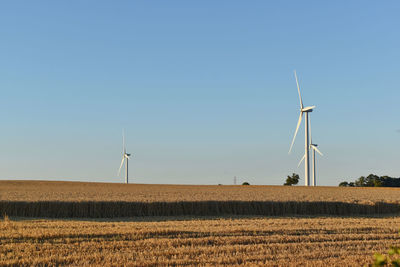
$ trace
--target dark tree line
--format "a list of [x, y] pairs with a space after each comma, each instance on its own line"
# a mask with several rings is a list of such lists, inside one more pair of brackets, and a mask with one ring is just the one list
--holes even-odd
[[400, 178], [395, 178], [387, 176], [379, 176], [372, 174], [371, 174], [366, 177], [362, 176], [353, 182], [342, 182], [338, 185], [340, 186], [359, 187], [400, 187]]

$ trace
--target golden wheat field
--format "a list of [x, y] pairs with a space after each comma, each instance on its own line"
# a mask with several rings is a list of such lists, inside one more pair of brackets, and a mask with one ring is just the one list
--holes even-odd
[[34, 181], [0, 181], [0, 213], [10, 215], [0, 221], [0, 266], [48, 266], [61, 265], [84, 266], [212, 266], [220, 265], [275, 266], [360, 266], [371, 263], [375, 252], [385, 252], [392, 245], [399, 245], [400, 213], [400, 189], [394, 188], [285, 187], [281, 186], [217, 186], [120, 184]]
[[145, 218], [135, 221], [93, 221], [51, 220], [38, 219], [32, 220], [4, 220], [0, 222], [0, 247], [1, 265], [20, 266], [45, 265], [102, 266], [206, 266], [224, 265], [271, 266], [362, 266], [372, 262], [374, 252], [385, 252], [390, 245], [399, 244], [399, 236], [400, 218], [316, 218], [259, 218], [203, 219], [175, 218], [164, 221], [160, 218]]
[[246, 186], [190, 185], [168, 185], [146, 184], [128, 184], [76, 182], [29, 181], [28, 181], [0, 181], [0, 200], [15, 201], [117, 201], [140, 202], [163, 202], [186, 201], [296, 201], [300, 202], [311, 201], [331, 202], [336, 201], [352, 203], [364, 203], [369, 204], [378, 202], [393, 203], [400, 203], [400, 188], [390, 188], [326, 187], [319, 186], [315, 187], [293, 186], [294, 187], [278, 186]]
[[2, 181], [0, 185], [0, 214], [6, 214], [12, 216], [62, 218], [106, 218], [152, 216], [210, 216], [243, 215], [283, 216], [288, 215], [359, 215], [396, 214], [400, 213], [400, 190], [396, 188], [350, 188], [328, 187], [296, 187], [274, 186], [207, 186], [185, 185], [153, 185], [67, 182], [23, 181]]

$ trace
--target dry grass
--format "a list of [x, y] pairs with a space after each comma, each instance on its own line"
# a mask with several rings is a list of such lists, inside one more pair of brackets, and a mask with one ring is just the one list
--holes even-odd
[[390, 245], [399, 244], [398, 230], [400, 225], [400, 218], [252, 218], [239, 218], [235, 219], [220, 219], [168, 221], [131, 221], [121, 222], [41, 220], [23, 221], [0, 221], [0, 253], [1, 265], [27, 266], [36, 265], [67, 265], [82, 266], [89, 265], [142, 266], [235, 265], [242, 264], [250, 266], [258, 265], [295, 266], [360, 266], [371, 262], [373, 252], [384, 252]]
[[165, 185], [123, 184], [101, 183], [69, 182], [27, 181], [0, 181], [0, 200], [15, 201], [114, 201], [137, 202], [167, 202], [190, 201], [277, 201], [286, 202], [290, 201], [303, 202], [338, 202], [369, 204], [380, 202], [391, 203], [400, 203], [400, 188], [354, 188], [332, 187], [310, 187], [296, 186], [292, 187], [276, 186], [221, 186]]

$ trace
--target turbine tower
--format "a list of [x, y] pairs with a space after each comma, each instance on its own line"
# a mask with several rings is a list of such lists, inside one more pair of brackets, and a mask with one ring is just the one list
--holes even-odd
[[312, 112], [315, 107], [315, 106], [304, 107], [303, 104], [299, 85], [297, 75], [295, 70], [294, 72], [299, 96], [300, 104], [300, 114], [299, 118], [293, 139], [289, 150], [289, 155], [291, 151], [298, 131], [302, 120], [303, 114], [305, 114], [305, 152], [304, 156], [305, 164], [305, 186], [309, 186], [310, 184], [310, 178], [309, 153], [309, 149], [310, 145], [309, 140], [309, 112]]
[[[315, 152], [319, 153], [322, 157], [323, 155], [319, 150], [317, 147], [318, 145], [313, 143], [312, 140], [311, 124], [309, 124], [310, 128], [310, 148], [312, 151], [312, 186], [316, 186], [316, 165], [315, 161], [316, 157], [315, 156]], [[305, 154], [299, 163], [298, 166], [300, 166], [301, 162], [304, 160], [305, 156]]]
[[322, 157], [324, 155], [319, 151], [317, 147], [319, 145], [315, 144], [310, 144], [310, 147], [312, 150], [313, 169], [313, 184], [311, 185], [316, 186], [316, 169], [315, 158], [315, 154], [316, 150]]
[[122, 159], [118, 173], [118, 177], [120, 174], [121, 170], [124, 163], [125, 161], [125, 183], [127, 184], [129, 183], [128, 176], [128, 162], [130, 158], [131, 154], [126, 153], [125, 136], [124, 131], [123, 134], [123, 152]]

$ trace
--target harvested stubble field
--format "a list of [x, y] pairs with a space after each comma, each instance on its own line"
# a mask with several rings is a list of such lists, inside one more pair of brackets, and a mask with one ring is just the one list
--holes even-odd
[[400, 188], [382, 188], [332, 187], [276, 186], [231, 186], [227, 185], [221, 186], [215, 185], [168, 185], [146, 184], [128, 184], [73, 182], [29, 181], [0, 181], [0, 200], [15, 201], [115, 201], [138, 202], [166, 202], [189, 201], [277, 201], [286, 202], [290, 201], [307, 202], [333, 202], [337, 201], [351, 203], [373, 204], [378, 202], [393, 203], [400, 203]]
[[103, 183], [61, 182], [30, 181], [1, 181], [0, 186], [0, 214], [6, 214], [12, 216], [66, 218], [108, 218], [146, 216], [180, 216], [184, 215], [199, 216], [248, 215], [282, 216], [287, 215], [355, 215], [396, 214], [400, 212], [400, 190], [396, 188], [350, 188], [328, 187], [295, 187], [273, 186], [210, 186], [176, 185], [111, 184]]
[[385, 252], [389, 246], [399, 244], [398, 232], [400, 224], [400, 218], [276, 218], [229, 218], [210, 219], [168, 218], [168, 221], [152, 218], [144, 218], [140, 221], [112, 221], [28, 220], [4, 220], [0, 222], [0, 257], [2, 266], [62, 265], [85, 266], [89, 265], [102, 266], [173, 266], [236, 265], [241, 264], [249, 266], [259, 265], [278, 266], [360, 266], [371, 263], [373, 252]]
[[[366, 188], [253, 186], [207, 186], [118, 184], [28, 181], [0, 181], [0, 214], [26, 216], [0, 220], [0, 265], [22, 266], [41, 265], [71, 265], [75, 266], [96, 265], [160, 266], [217, 265], [263, 265], [286, 266], [290, 265], [315, 266], [356, 266], [371, 263], [373, 252], [385, 252], [390, 245], [398, 245], [400, 222], [399, 212], [400, 190], [396, 188]], [[103, 219], [56, 220], [46, 219], [28, 219], [28, 217], [94, 217]], [[340, 215], [345, 213], [348, 217], [325, 217], [320, 214]], [[313, 217], [299, 217], [294, 214], [317, 215]], [[384, 213], [393, 213], [388, 217], [376, 217]], [[170, 215], [166, 217], [155, 217], [161, 214]], [[130, 217], [130, 218], [111, 219], [116, 217]], [[199, 216], [179, 216], [187, 214]]]

